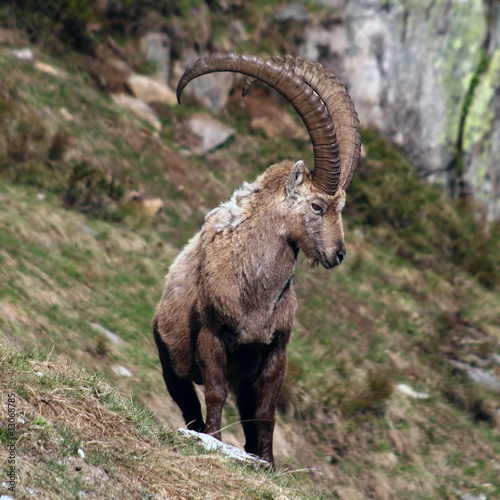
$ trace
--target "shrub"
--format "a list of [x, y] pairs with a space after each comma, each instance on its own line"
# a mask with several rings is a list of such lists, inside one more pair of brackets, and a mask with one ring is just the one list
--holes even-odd
[[105, 23], [105, 17], [98, 0], [73, 0], [69, 1], [63, 0], [19, 0], [13, 7], [18, 26], [24, 37], [34, 41], [44, 40], [47, 47], [58, 50], [62, 49], [57, 41], [83, 52], [93, 52], [93, 41], [90, 29], [91, 25], [103, 27]]
[[473, 202], [466, 204], [459, 200], [450, 204], [441, 186], [428, 184], [420, 180], [416, 170], [399, 150], [371, 132], [366, 132], [364, 139], [368, 159], [361, 161], [358, 175], [349, 191], [349, 201], [345, 211], [361, 224], [367, 226], [388, 226], [387, 239], [396, 249], [394, 253], [420, 267], [431, 267], [446, 278], [451, 279], [455, 273], [454, 265], [462, 267], [486, 287], [492, 288], [500, 283], [500, 257], [497, 252], [500, 236], [499, 225], [488, 225]]

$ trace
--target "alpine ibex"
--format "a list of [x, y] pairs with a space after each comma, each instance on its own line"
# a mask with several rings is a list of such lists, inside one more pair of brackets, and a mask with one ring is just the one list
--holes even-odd
[[[285, 375], [287, 362], [286, 351], [297, 303], [294, 288], [293, 275], [299, 250], [304, 252], [311, 268], [320, 263], [328, 269], [341, 263], [346, 254], [341, 216], [345, 201], [345, 193], [357, 168], [361, 143], [359, 121], [352, 102], [343, 85], [333, 74], [318, 63], [290, 56], [265, 59], [255, 56], [226, 53], [200, 59], [182, 76], [177, 89], [178, 101], [187, 84], [198, 76], [218, 71], [238, 72], [248, 76], [242, 95], [258, 79], [275, 89], [291, 102], [306, 126], [313, 144], [314, 170], [310, 172], [303, 162], [286, 160], [270, 167], [251, 184], [244, 183], [231, 199], [209, 213], [200, 232], [193, 237], [171, 266], [162, 298], [155, 315], [153, 326], [167, 389], [181, 410], [188, 428], [221, 438], [221, 413], [230, 387], [235, 393], [245, 435], [245, 450], [273, 464], [272, 442], [277, 398]], [[193, 383], [205, 385], [206, 425]]]

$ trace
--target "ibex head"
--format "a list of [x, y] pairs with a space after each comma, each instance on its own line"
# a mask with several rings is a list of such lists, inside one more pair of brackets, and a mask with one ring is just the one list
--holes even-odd
[[[312, 267], [320, 263], [326, 268], [331, 268], [341, 263], [346, 253], [344, 242], [341, 213], [345, 203], [345, 193], [351, 182], [356, 170], [360, 154], [361, 141], [359, 121], [353, 103], [341, 82], [328, 70], [319, 64], [300, 58], [289, 56], [265, 59], [255, 56], [231, 53], [217, 53], [198, 61], [184, 73], [177, 87], [177, 95], [179, 102], [182, 91], [191, 80], [204, 74], [220, 71], [230, 71], [245, 74], [248, 78], [243, 89], [243, 96], [257, 79], [266, 83], [283, 95], [294, 107], [302, 119], [310, 135], [314, 154], [314, 169], [310, 172], [301, 160], [295, 163], [283, 162], [283, 167], [288, 172], [281, 193], [285, 195], [285, 204], [288, 208], [286, 216], [293, 219], [293, 223], [288, 225], [290, 242], [305, 253]], [[280, 177], [283, 181], [283, 170]]]
[[292, 167], [285, 187], [286, 197], [285, 210], [289, 221], [287, 225], [290, 230], [289, 239], [299, 249], [303, 251], [308, 259], [309, 266], [313, 268], [320, 262], [327, 270], [340, 264], [346, 255], [341, 213], [345, 203], [345, 191], [340, 187], [334, 195], [329, 195], [315, 185], [313, 180], [313, 176], [302, 161], [298, 161]]

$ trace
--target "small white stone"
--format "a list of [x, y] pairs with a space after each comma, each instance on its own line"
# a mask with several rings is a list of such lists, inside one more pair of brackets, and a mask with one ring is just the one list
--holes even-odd
[[84, 459], [85, 457], [85, 453], [80, 447], [77, 452], [80, 457]]
[[19, 50], [14, 50], [14, 54], [17, 59], [28, 61], [32, 61], [34, 57], [33, 51], [29, 48], [25, 47], [27, 48], [17, 49]]
[[117, 375], [122, 377], [127, 378], [133, 377], [133, 374], [125, 367], [121, 365], [113, 365], [112, 367], [111, 365], [111, 370]]
[[41, 372], [39, 371], [35, 373], [37, 374], [36, 375], [39, 377], [43, 377], [45, 375]]
[[415, 399], [427, 399], [429, 398], [429, 394], [418, 392], [414, 390], [409, 386], [405, 384], [398, 384], [396, 387], [400, 392], [406, 395]]
[[40, 61], [36, 61], [33, 66], [38, 70], [49, 75], [56, 77], [65, 77], [66, 75], [63, 71], [56, 68], [48, 64], [44, 63]]
[[124, 340], [119, 337], [118, 335], [99, 324], [94, 322], [89, 322], [90, 326], [95, 330], [102, 334], [103, 335], [110, 341], [114, 344], [119, 345], [120, 345], [124, 344]]
[[59, 109], [62, 116], [65, 121], [74, 121], [74, 116], [64, 107], [63, 107]]

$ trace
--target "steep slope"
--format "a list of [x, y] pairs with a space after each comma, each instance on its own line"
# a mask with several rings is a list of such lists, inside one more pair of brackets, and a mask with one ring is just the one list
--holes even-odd
[[6, 419], [2, 414], [0, 432], [0, 461], [5, 465], [10, 459], [9, 476], [4, 467], [0, 475], [3, 493], [15, 498], [64, 499], [84, 498], [100, 499], [123, 498], [245, 498], [321, 498], [313, 490], [302, 487], [288, 478], [257, 470], [217, 454], [207, 452], [197, 444], [156, 423], [150, 411], [133, 403], [103, 381], [99, 375], [60, 361], [54, 356], [27, 350], [3, 341], [0, 345], [0, 385], [3, 406], [7, 407], [8, 398], [12, 423], [7, 432]]
[[[182, 425], [180, 415], [166, 394], [149, 325], [169, 263], [203, 220], [204, 213], [224, 199], [245, 179], [250, 180], [268, 165], [285, 157], [311, 159], [307, 141], [272, 138], [249, 130], [246, 113], [235, 97], [219, 117], [237, 131], [228, 143], [203, 157], [184, 157], [174, 139], [183, 119], [197, 109], [164, 107], [161, 133], [121, 109], [93, 86], [78, 68], [79, 54], [69, 61], [52, 59], [35, 49], [37, 59], [61, 71], [50, 74], [17, 59], [9, 49], [0, 54], [1, 106], [0, 209], [0, 339], [28, 347], [26, 355], [8, 349], [3, 356], [2, 397], [11, 392], [31, 416], [20, 424], [29, 434], [19, 441], [20, 484], [29, 489], [36, 480], [40, 495], [66, 494], [56, 481], [42, 483], [43, 471], [72, 483], [68, 498], [79, 493], [85, 473], [101, 475], [100, 461], [107, 464], [118, 478], [143, 474], [151, 480], [126, 483], [133, 494], [174, 495], [202, 496], [205, 482], [212, 496], [232, 495], [228, 485], [241, 479], [215, 459], [222, 479], [212, 482], [209, 473], [193, 471], [193, 463], [204, 472], [204, 457], [183, 459], [171, 453], [172, 434], [152, 423], [144, 438], [122, 423], [123, 418], [102, 408], [89, 378], [65, 380], [64, 362], [96, 370], [154, 412], [156, 420], [174, 427]], [[500, 440], [498, 395], [494, 385], [483, 385], [477, 381], [499, 379], [500, 332], [498, 226], [483, 226], [480, 213], [466, 200], [453, 204], [438, 187], [421, 185], [406, 157], [369, 132], [364, 136], [366, 153], [349, 194], [345, 228], [348, 257], [340, 269], [311, 273], [301, 264], [297, 272], [299, 311], [289, 350], [289, 370], [282, 394], [276, 435], [277, 461], [279, 468], [305, 469], [296, 476], [343, 498], [453, 498], [467, 492], [499, 496]], [[99, 412], [138, 448], [152, 461], [117, 460], [129, 442], [104, 440], [93, 444], [92, 434]], [[224, 440], [240, 446], [243, 441], [234, 403], [228, 402], [225, 418]], [[161, 467], [163, 454], [182, 471], [179, 483]], [[152, 216], [140, 201], [161, 197], [163, 212]], [[260, 497], [301, 496], [310, 499], [311, 492], [279, 492], [271, 486]], [[45, 355], [30, 357], [36, 348], [53, 351], [49, 363]], [[68, 446], [80, 470], [73, 469], [62, 443]], [[51, 366], [57, 374], [46, 384], [44, 374]], [[92, 458], [77, 458], [80, 443]], [[81, 413], [86, 405], [93, 409], [87, 422]], [[41, 400], [58, 401], [64, 399], [55, 410]], [[401, 388], [400, 383], [410, 387], [422, 397]], [[142, 193], [131, 204], [129, 193]], [[109, 491], [119, 491], [120, 478]], [[1, 459], [8, 456], [4, 442]]]

